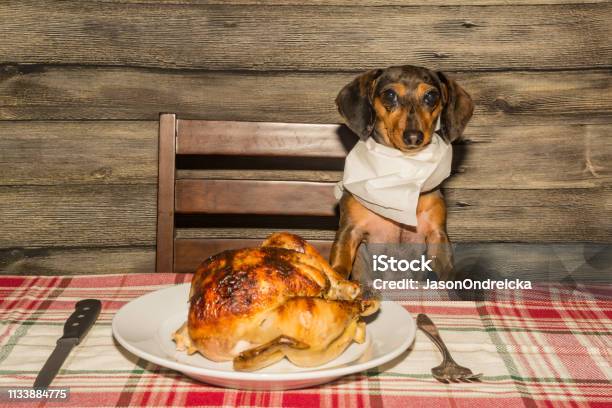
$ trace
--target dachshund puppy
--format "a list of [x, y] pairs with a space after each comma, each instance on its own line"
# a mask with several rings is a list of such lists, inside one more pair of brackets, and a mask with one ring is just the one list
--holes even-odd
[[[379, 144], [396, 149], [407, 155], [417, 154], [431, 143], [438, 122], [440, 136], [450, 143], [460, 138], [473, 113], [474, 105], [469, 94], [454, 81], [441, 72], [436, 72], [420, 67], [406, 65], [367, 71], [342, 88], [336, 99], [336, 104], [348, 127], [364, 141], [371, 137]], [[350, 276], [358, 247], [361, 242], [374, 243], [412, 243], [425, 244], [432, 268], [442, 280], [450, 279], [453, 267], [453, 255], [446, 229], [446, 204], [438, 187], [430, 191], [421, 192], [416, 205], [417, 226], [403, 224], [377, 214], [360, 203], [348, 190], [344, 189], [340, 201], [340, 223], [331, 252], [330, 263], [335, 270], [345, 277]]]

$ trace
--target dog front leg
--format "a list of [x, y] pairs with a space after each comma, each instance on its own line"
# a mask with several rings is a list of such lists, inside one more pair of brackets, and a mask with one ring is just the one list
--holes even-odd
[[439, 280], [451, 280], [453, 277], [453, 253], [450, 241], [446, 232], [446, 207], [443, 196], [439, 190], [434, 191], [420, 196], [417, 208], [417, 231], [425, 236], [427, 247], [427, 257], [432, 260], [432, 270], [437, 273]]
[[335, 239], [331, 249], [330, 262], [332, 268], [345, 278], [348, 279], [351, 274], [357, 250], [362, 238], [361, 234], [352, 225], [341, 223], [340, 227], [336, 233]]
[[440, 229], [432, 231], [427, 236], [427, 258], [433, 260], [432, 264], [432, 268], [437, 274], [439, 279], [445, 281], [454, 279], [453, 260], [453, 253], [450, 241], [445, 231]]

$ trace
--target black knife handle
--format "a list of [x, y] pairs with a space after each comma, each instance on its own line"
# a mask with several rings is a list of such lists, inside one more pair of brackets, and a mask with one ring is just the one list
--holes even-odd
[[96, 299], [86, 299], [77, 302], [75, 305], [75, 310], [67, 320], [64, 326], [64, 331], [63, 336], [59, 339], [76, 339], [78, 345], [85, 335], [97, 319], [101, 310], [101, 302]]

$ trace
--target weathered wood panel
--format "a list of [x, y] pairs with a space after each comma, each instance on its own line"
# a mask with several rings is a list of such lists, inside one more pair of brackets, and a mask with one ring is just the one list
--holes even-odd
[[[0, 187], [0, 212], [3, 216], [3, 226], [0, 238], [0, 248], [33, 248], [49, 246], [74, 247], [155, 245], [156, 185], [90, 185], [82, 186]], [[574, 241], [611, 242], [612, 219], [607, 216], [612, 193], [609, 189], [596, 189], [556, 190], [478, 190], [450, 189], [445, 191], [449, 208], [448, 231], [456, 242], [467, 241], [569, 242]], [[235, 233], [242, 237], [251, 232], [235, 228]]]
[[100, 185], [20, 186], [0, 187], [0, 214], [2, 214], [2, 234], [0, 234], [0, 248], [22, 247], [26, 248], [49, 247], [141, 246], [155, 244], [156, 209], [157, 185]]
[[109, 4], [96, 2], [8, 1], [2, 3], [0, 37], [20, 40], [0, 42], [0, 53], [5, 61], [40, 63], [213, 69], [219, 70], [359, 70], [379, 65], [403, 64], [407, 59], [417, 64], [444, 69], [462, 70], [510, 68], [517, 69], [529, 68], [546, 69], [599, 67], [610, 66], [612, 29], [608, 18], [612, 5], [608, 4], [472, 7], [435, 7], [427, 6], [375, 8], [332, 6], [302, 7], [208, 5]]
[[[157, 140], [158, 122], [98, 121], [84, 122], [40, 122], [0, 121], [0, 185], [119, 184], [157, 184]], [[612, 139], [610, 135], [610, 125], [544, 125], [537, 126], [483, 127], [469, 126], [466, 136], [470, 143], [455, 146], [456, 172], [444, 186], [451, 188], [490, 189], [495, 188], [512, 189], [541, 188], [586, 188], [610, 185], [612, 174]], [[342, 171], [300, 170], [285, 171], [275, 170], [178, 170], [177, 178], [291, 180], [335, 182], [341, 179]], [[343, 144], [335, 143], [339, 152]]]
[[[362, 7], [371, 6], [407, 6], [438, 5], [447, 6], [451, 5], [455, 6], [460, 5], [513, 5], [560, 4], [574, 4], [605, 3], [607, 0], [430, 0], [393, 0], [389, 1], [385, 0], [362, 0], [357, 4]], [[284, 5], [297, 6], [328, 6], [332, 5], [347, 6], [356, 6], [355, 1], [347, 0], [310, 0], [306, 1], [302, 0], [232, 0], [228, 1], [224, 0], [98, 0], [99, 2], [116, 3], [136, 3], [159, 4], [221, 5], [257, 5], [280, 6]]]
[[571, 283], [572, 279], [576, 282], [594, 281], [607, 282], [612, 271], [612, 244], [597, 244], [576, 242], [557, 244], [511, 243], [461, 244], [455, 245], [456, 265], [463, 276], [521, 277], [540, 282], [545, 281]]
[[471, 143], [456, 146], [454, 150], [455, 173], [445, 185], [450, 188], [489, 189], [495, 188], [514, 189], [533, 189], [603, 187], [612, 185], [612, 126], [608, 125], [597, 126], [587, 125], [549, 125], [543, 124], [539, 126], [493, 127], [479, 127], [468, 131], [467, 137]]
[[612, 189], [603, 189], [549, 190], [483, 190], [451, 189], [445, 190], [448, 207], [448, 231], [450, 236], [458, 242], [467, 241], [567, 242], [577, 241], [590, 242], [612, 242], [612, 219], [608, 216], [611, 210], [609, 204], [612, 199]]
[[157, 134], [158, 122], [130, 122], [126, 121], [86, 122], [44, 122], [34, 121], [22, 122], [0, 121], [0, 185], [103, 184], [157, 184]]
[[155, 267], [155, 246], [142, 247], [132, 246], [124, 248], [59, 248], [49, 247], [29, 249], [20, 248], [0, 249], [0, 274], [75, 275], [103, 274], [114, 273], [144, 273], [154, 271]]
[[[63, 119], [68, 120], [97, 119], [158, 120], [158, 112], [176, 112], [179, 118], [193, 119], [315, 123], [336, 123], [342, 121], [333, 102], [338, 92], [356, 73], [253, 73], [165, 71], [117, 68], [89, 68], [4, 65], [0, 78], [0, 120], [22, 120]], [[598, 71], [457, 73], [452, 75], [474, 98], [477, 109], [469, 126], [552, 125], [611, 123], [612, 93], [603, 91], [612, 87], [610, 70]]]

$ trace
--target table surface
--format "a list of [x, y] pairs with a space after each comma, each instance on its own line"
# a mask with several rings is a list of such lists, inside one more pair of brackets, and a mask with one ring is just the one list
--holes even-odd
[[191, 274], [134, 274], [130, 275], [57, 276], [0, 276], [0, 386], [30, 387], [62, 333], [64, 320], [72, 313], [76, 301], [86, 298], [99, 298], [104, 304], [98, 321], [83, 341], [69, 356], [53, 383], [53, 387], [70, 387], [70, 400], [60, 403], [47, 403], [51, 406], [97, 407], [102, 406], [294, 406], [311, 408], [317, 406], [375, 407], [436, 406], [472, 407], [557, 406], [612, 406], [611, 366], [612, 332], [612, 302], [608, 288], [579, 286], [573, 289], [555, 285], [532, 291], [528, 297], [518, 291], [514, 298], [496, 302], [440, 301], [425, 300], [404, 302], [404, 306], [413, 314], [427, 313], [438, 326], [456, 361], [484, 374], [482, 383], [441, 383], [431, 378], [430, 369], [441, 361], [440, 354], [422, 332], [418, 332], [414, 345], [398, 360], [377, 369], [344, 378], [316, 388], [278, 392], [243, 391], [219, 388], [196, 382], [177, 372], [154, 365], [127, 352], [112, 339], [111, 322], [117, 310], [127, 302], [146, 293], [171, 285], [190, 281]]

